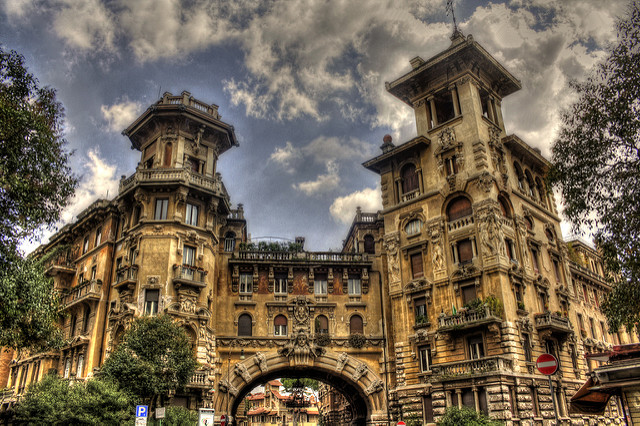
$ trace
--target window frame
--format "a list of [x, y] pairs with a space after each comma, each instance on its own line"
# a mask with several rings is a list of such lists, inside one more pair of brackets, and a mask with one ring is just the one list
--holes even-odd
[[[145, 289], [144, 304], [144, 315], [153, 316], [157, 315], [159, 311], [160, 291], [159, 289]], [[155, 295], [156, 300], [151, 300], [150, 295]]]
[[199, 207], [198, 205], [187, 202], [185, 208], [185, 224], [188, 225], [197, 227], [199, 219]]
[[432, 346], [429, 344], [418, 346], [418, 352], [419, 364], [420, 372], [424, 373], [426, 372], [430, 372], [433, 364], [431, 347]]
[[355, 277], [349, 276], [348, 279], [348, 295], [351, 296], [361, 296], [362, 292], [362, 288], [361, 279], [360, 277]]
[[154, 220], [167, 220], [168, 214], [168, 206], [169, 198], [156, 198], [155, 208], [154, 213]]

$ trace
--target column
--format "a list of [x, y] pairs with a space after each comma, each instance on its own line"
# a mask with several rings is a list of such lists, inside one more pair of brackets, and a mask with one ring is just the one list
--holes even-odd
[[431, 116], [433, 126], [431, 127], [434, 127], [438, 125], [437, 121], [437, 117], [434, 99], [432, 96], [428, 101], [429, 101]]
[[480, 412], [478, 390], [477, 386], [473, 386], [472, 389], [474, 396], [475, 410], [478, 412]]
[[458, 408], [462, 408], [462, 389], [459, 388], [455, 390], [457, 400]]
[[458, 98], [457, 89], [455, 85], [454, 85], [450, 87], [450, 91], [454, 108], [454, 116], [457, 117], [461, 114], [459, 106]]

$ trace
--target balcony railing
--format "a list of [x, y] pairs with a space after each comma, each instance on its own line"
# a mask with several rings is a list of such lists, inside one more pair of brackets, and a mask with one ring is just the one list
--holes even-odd
[[190, 93], [185, 91], [180, 95], [173, 95], [167, 92], [163, 94], [163, 97], [159, 104], [179, 105], [183, 105], [194, 108], [202, 112], [210, 115], [217, 119], [220, 119], [220, 116], [218, 112], [218, 105], [212, 104], [207, 104], [196, 99], [192, 97]]
[[550, 312], [545, 312], [547, 313], [536, 314], [534, 318], [535, 318], [535, 327], [539, 330], [547, 329], [554, 333], [558, 333], [562, 334], [571, 333], [573, 330], [569, 319]]
[[447, 226], [449, 232], [460, 230], [474, 224], [474, 219], [472, 215], [471, 215], [452, 221], [448, 222]]
[[121, 268], [116, 271], [116, 287], [129, 283], [134, 284], [137, 282], [138, 269], [138, 265], [133, 265], [127, 266]]
[[51, 258], [45, 265], [45, 273], [49, 275], [54, 275], [57, 273], [65, 273], [71, 275], [75, 274], [76, 270], [74, 263], [75, 256], [65, 254]]
[[491, 356], [478, 359], [444, 363], [433, 365], [431, 371], [434, 376], [440, 376], [440, 378], [444, 378], [464, 376], [485, 375], [489, 373], [505, 373], [513, 371], [513, 360], [500, 356]]
[[205, 276], [207, 275], [207, 271], [194, 267], [187, 265], [174, 265], [174, 283], [177, 282], [184, 283], [200, 287], [205, 287]]
[[99, 301], [101, 297], [102, 280], [90, 280], [72, 288], [61, 296], [63, 306], [66, 308], [79, 302], [87, 300], [95, 300]]
[[206, 371], [196, 371], [192, 376], [189, 381], [187, 386], [192, 387], [203, 388], [207, 388], [212, 387], [208, 380], [209, 373]]
[[476, 310], [469, 310], [452, 315], [441, 315], [438, 319], [438, 332], [467, 329], [494, 322], [500, 322], [501, 318], [492, 314], [488, 306], [484, 306], [484, 309]]
[[363, 253], [318, 252], [298, 252], [276, 251], [241, 251], [234, 255], [234, 259], [239, 260], [262, 261], [284, 261], [307, 262], [368, 262], [368, 255]]
[[410, 201], [416, 198], [420, 195], [420, 193], [419, 189], [417, 189], [410, 192], [405, 193], [401, 195], [401, 202], [405, 202]]
[[186, 168], [182, 169], [166, 168], [155, 168], [151, 169], [139, 169], [132, 175], [127, 178], [121, 179], [119, 185], [119, 192], [121, 193], [126, 191], [139, 183], [155, 183], [159, 184], [176, 183], [189, 184], [200, 187], [213, 192], [224, 198], [228, 198], [227, 192], [220, 175], [216, 174], [213, 178], [192, 171]]

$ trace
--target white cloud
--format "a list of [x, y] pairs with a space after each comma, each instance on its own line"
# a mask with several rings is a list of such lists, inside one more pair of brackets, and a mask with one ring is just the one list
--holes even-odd
[[53, 21], [53, 28], [56, 35], [64, 40], [72, 47], [87, 51], [95, 49], [103, 49], [112, 51], [114, 47], [115, 33], [117, 26], [113, 14], [98, 0], [63, 0], [55, 7], [56, 11]]
[[33, 13], [36, 7], [35, 0], [5, 0], [1, 2], [2, 4], [2, 8], [5, 14], [13, 19], [26, 17], [32, 13]]
[[[119, 183], [119, 179], [116, 175], [116, 165], [110, 164], [102, 158], [98, 147], [87, 152], [87, 162], [78, 186], [70, 203], [61, 213], [61, 219], [57, 227], [60, 228], [64, 225], [73, 222], [79, 213], [86, 209], [89, 205], [99, 199], [112, 199], [117, 195]], [[47, 241], [55, 232], [45, 230], [39, 238], [33, 241], [24, 241], [21, 248], [24, 253], [28, 253], [32, 251], [42, 243]]]
[[330, 207], [330, 213], [333, 219], [339, 223], [348, 224], [352, 222], [357, 207], [361, 207], [362, 211], [367, 212], [375, 212], [382, 208], [381, 195], [380, 187], [374, 188], [366, 188], [341, 197], [336, 198]]
[[329, 161], [326, 165], [327, 170], [325, 174], [318, 175], [316, 179], [312, 181], [307, 181], [299, 183], [293, 185], [293, 188], [302, 192], [309, 196], [329, 192], [337, 188], [340, 184], [339, 167], [334, 161]]
[[276, 147], [274, 151], [270, 156], [270, 160], [283, 167], [286, 172], [291, 174], [295, 172], [295, 162], [299, 161], [303, 157], [299, 149], [295, 148], [291, 142], [287, 141], [284, 147]]
[[110, 131], [120, 133], [138, 117], [141, 109], [141, 104], [137, 102], [126, 100], [110, 106], [102, 105], [101, 110], [103, 118], [107, 123], [107, 126]]

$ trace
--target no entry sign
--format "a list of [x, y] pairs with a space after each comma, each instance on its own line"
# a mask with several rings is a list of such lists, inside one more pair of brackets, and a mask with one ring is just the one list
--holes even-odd
[[403, 421], [399, 421], [397, 424], [397, 426], [406, 426], [406, 423]]
[[536, 363], [537, 368], [541, 373], [546, 375], [550, 375], [554, 374], [557, 370], [558, 366], [558, 360], [551, 354], [546, 353], [541, 355], [537, 358]]

